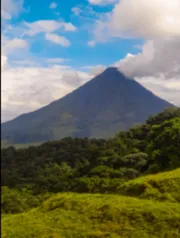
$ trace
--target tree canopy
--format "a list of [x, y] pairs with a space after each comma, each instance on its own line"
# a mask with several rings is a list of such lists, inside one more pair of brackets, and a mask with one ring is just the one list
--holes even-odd
[[2, 181], [2, 186], [6, 186], [15, 189], [30, 188], [34, 194], [39, 194], [43, 192], [59, 192], [63, 191], [90, 192], [108, 192], [116, 191], [117, 184], [140, 176], [144, 174], [160, 172], [180, 167], [180, 108], [171, 108], [155, 116], [148, 119], [146, 124], [139, 125], [125, 132], [119, 132], [115, 137], [108, 140], [100, 139], [91, 139], [65, 138], [59, 141], [48, 142], [35, 147], [32, 146], [26, 149], [16, 149], [12, 147], [1, 149], [2, 158], [1, 162], [2, 166], [2, 171], [1, 175]]

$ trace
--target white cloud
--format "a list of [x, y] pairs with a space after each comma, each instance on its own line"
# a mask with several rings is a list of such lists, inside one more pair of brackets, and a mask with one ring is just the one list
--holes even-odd
[[69, 65], [65, 65], [53, 64], [55, 65], [51, 65], [51, 68], [55, 69], [64, 70], [72, 70], [72, 67]]
[[180, 58], [180, 41], [178, 38], [172, 39], [167, 40], [155, 40], [147, 41], [142, 48], [142, 52], [135, 55], [129, 54], [123, 59], [114, 64], [119, 68], [121, 72], [125, 73], [127, 76], [135, 78], [138, 82], [160, 97], [165, 99], [170, 102], [180, 107], [180, 64], [179, 66]]
[[32, 36], [36, 35], [37, 34], [42, 32], [47, 33], [51, 33], [61, 28], [62, 28], [66, 31], [76, 31], [76, 27], [71, 23], [61, 22], [53, 20], [40, 20], [32, 23], [28, 23], [26, 22], [24, 23], [26, 27], [30, 28], [29, 29], [25, 31], [25, 34]]
[[11, 40], [6, 40], [3, 42], [2, 51], [7, 53], [12, 51], [16, 49], [23, 48], [27, 48], [28, 46], [28, 45], [27, 41], [22, 39], [15, 38]]
[[55, 43], [63, 46], [66, 47], [70, 46], [71, 44], [69, 40], [62, 36], [60, 36], [56, 34], [51, 34], [49, 33], [45, 35], [46, 40], [51, 41]]
[[27, 34], [32, 36], [37, 34], [41, 32], [53, 32], [60, 28], [61, 26], [62, 25], [58, 22], [54, 20], [38, 20], [40, 21], [36, 21], [32, 23], [29, 23], [25, 22], [25, 26], [27, 26], [29, 28], [26, 33]]
[[112, 12], [104, 15], [104, 18], [97, 22], [95, 32], [97, 36], [103, 34], [104, 37], [107, 37], [107, 33], [111, 36], [125, 38], [137, 38], [141, 37], [145, 39], [153, 39], [157, 37], [169, 37], [180, 36], [180, 0], [154, 0], [156, 1], [148, 0], [144, 1], [140, 0], [120, 0], [118, 4], [116, 4]]
[[129, 76], [132, 77], [143, 77], [152, 76], [156, 77], [163, 76], [165, 79], [172, 78], [179, 76], [180, 79], [180, 41], [179, 37], [174, 39], [168, 39], [147, 41], [142, 48], [142, 52], [137, 54], [137, 55], [132, 56], [128, 56], [116, 63], [115, 65], [119, 67], [119, 69]]
[[30, 67], [35, 66], [39, 65], [38, 64], [38, 63], [32, 60], [26, 59], [23, 60], [16, 60], [10, 61], [13, 63], [11, 64], [18, 65], [22, 65], [20, 66], [24, 65], [24, 67], [32, 66]]
[[23, 0], [2, 0], [1, 5], [1, 16], [3, 19], [10, 20], [13, 16], [17, 16], [20, 12], [21, 11], [23, 10]]
[[180, 14], [179, 16], [180, 8], [180, 0], [157, 0], [154, 2], [150, 0], [143, 1], [141, 0], [121, 0], [115, 7], [113, 11], [112, 19], [110, 24], [112, 28], [116, 33], [114, 34], [121, 34], [135, 37], [152, 38], [162, 36], [180, 36]]
[[93, 5], [98, 5], [102, 6], [110, 4], [113, 4], [117, 2], [117, 0], [88, 0], [89, 3]]
[[71, 23], [63, 23], [63, 26], [65, 31], [69, 31], [73, 32], [76, 31], [76, 27]]
[[49, 9], [53, 9], [57, 8], [57, 3], [53, 2], [52, 2], [49, 7], [51, 8]]
[[8, 60], [7, 56], [3, 55], [1, 55], [1, 68], [2, 70], [7, 67], [7, 62], [8, 64], [7, 60]]
[[92, 40], [90, 42], [89, 40], [87, 44], [89, 45], [87, 46], [94, 47], [96, 45], [96, 41]]

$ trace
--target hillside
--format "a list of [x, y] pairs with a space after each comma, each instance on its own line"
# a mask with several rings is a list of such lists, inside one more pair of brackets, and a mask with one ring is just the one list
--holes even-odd
[[118, 193], [123, 194], [127, 196], [132, 196], [145, 199], [154, 199], [162, 201], [164, 200], [168, 200], [172, 202], [180, 202], [180, 168], [175, 170], [154, 175], [143, 176], [133, 180], [128, 181], [121, 185], [117, 188]]
[[1, 152], [2, 157], [1, 162], [1, 182], [2, 186], [7, 186], [11, 188], [17, 188], [28, 187], [32, 189], [34, 193], [38, 194], [45, 191], [50, 192], [62, 192], [66, 191], [85, 192], [116, 192], [119, 181], [120, 178], [122, 182], [147, 174], [162, 172], [180, 167], [180, 151], [179, 147], [180, 129], [180, 108], [172, 108], [165, 111], [148, 119], [146, 124], [132, 128], [129, 131], [117, 133], [115, 137], [108, 140], [94, 139], [65, 138], [59, 141], [48, 142], [34, 147], [32, 146], [28, 148], [16, 149], [13, 147], [4, 148]]
[[27, 143], [61, 139], [65, 137], [83, 137], [108, 138], [114, 135], [117, 131], [126, 130], [136, 124], [143, 123], [150, 116], [160, 112], [171, 105], [171, 104], [159, 98], [132, 79], [127, 78], [115, 68], [109, 68], [81, 87], [64, 97], [36, 111], [22, 115], [11, 121], [2, 124], [1, 127], [2, 140], [7, 141], [10, 143]]
[[1, 152], [2, 158], [1, 184], [2, 238], [11, 238], [81, 238], [109, 237], [116, 238], [176, 238], [180, 237], [180, 159], [180, 147], [179, 143], [180, 133], [180, 108], [170, 108], [148, 119], [145, 124], [134, 127], [127, 131], [117, 133], [115, 137], [107, 140], [99, 139], [64, 138], [58, 141], [48, 142], [40, 145], [17, 149], [13, 147], [4, 148]]
[[70, 238], [74, 237], [85, 238], [101, 238], [105, 237], [120, 238], [136, 238], [178, 238], [180, 235], [180, 204], [166, 201], [162, 202], [156, 202], [152, 200], [146, 200], [116, 195], [89, 194], [61, 193], [52, 196], [41, 205], [38, 207], [24, 213], [14, 215], [10, 214], [2, 215], [2, 238], [13, 238]]
[[[116, 179], [116, 191], [113, 191], [113, 193], [109, 192], [109, 194], [120, 195], [125, 197], [129, 197], [143, 200], [147, 200], [149, 199], [153, 201], [177, 203], [180, 203], [180, 196], [179, 192], [180, 186], [180, 168], [178, 169], [167, 172], [159, 173], [155, 175], [150, 175], [142, 176], [138, 178], [124, 182], [120, 179]], [[2, 214], [13, 214], [25, 212], [35, 207], [37, 207], [47, 200], [51, 202], [51, 207], [56, 208], [55, 201], [54, 197], [60, 197], [60, 193], [56, 195], [54, 193], [44, 192], [40, 194], [33, 194], [29, 188], [14, 189], [10, 189], [6, 186], [2, 186], [1, 189], [2, 194], [1, 195], [1, 210]], [[66, 194], [71, 194], [70, 192]]]

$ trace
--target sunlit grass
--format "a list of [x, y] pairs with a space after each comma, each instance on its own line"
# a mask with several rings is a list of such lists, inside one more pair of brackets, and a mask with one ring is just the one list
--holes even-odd
[[2, 215], [2, 237], [11, 238], [27, 238], [35, 237], [40, 238], [81, 237], [140, 237], [144, 238], [149, 237], [179, 237], [180, 233], [179, 229], [180, 225], [180, 203], [160, 202], [156, 202], [149, 200], [143, 200], [122, 196], [115, 195], [87, 194], [63, 193], [53, 196], [42, 204], [41, 206], [28, 212], [15, 215]]
[[136, 196], [142, 198], [154, 199], [161, 200], [168, 200], [174, 202], [180, 202], [180, 169], [177, 169], [172, 171], [161, 173], [154, 175], [143, 176], [125, 183], [118, 188], [119, 192], [122, 194], [132, 196]]
[[180, 205], [179, 201], [180, 181], [180, 168], [176, 170], [142, 177], [128, 182], [121, 186], [118, 191], [125, 195], [104, 194], [88, 194], [66, 193], [60, 193], [52, 195], [39, 206], [26, 212], [14, 215], [8, 214], [2, 214], [2, 238], [74, 238], [78, 237], [87, 238], [102, 238], [106, 237], [119, 238], [180, 238]]

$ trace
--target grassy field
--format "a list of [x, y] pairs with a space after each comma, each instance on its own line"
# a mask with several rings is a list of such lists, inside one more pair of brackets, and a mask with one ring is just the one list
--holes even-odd
[[2, 238], [32, 238], [36, 237], [39, 238], [86, 237], [90, 238], [91, 237], [120, 237], [124, 238], [131, 237], [144, 238], [149, 237], [156, 238], [176, 238], [180, 237], [180, 203], [160, 202], [156, 202], [149, 200], [140, 200], [138, 199], [115, 195], [103, 195], [97, 194], [93, 195], [87, 194], [57, 194], [45, 202], [39, 207], [28, 212], [16, 215], [2, 215]]
[[121, 185], [118, 189], [121, 194], [128, 196], [132, 196], [140, 198], [144, 198], [160, 200], [160, 201], [167, 200], [168, 200], [172, 202], [180, 202], [180, 169], [177, 169], [172, 171], [161, 173], [154, 175], [143, 176], [125, 183]]
[[106, 237], [119, 238], [180, 238], [180, 206], [179, 199], [180, 173], [180, 169], [172, 171], [143, 177], [124, 184], [119, 189], [124, 195], [94, 194], [61, 193], [53, 195], [39, 206], [24, 213], [16, 214], [2, 214], [2, 238], [79, 238], [102, 238]]

